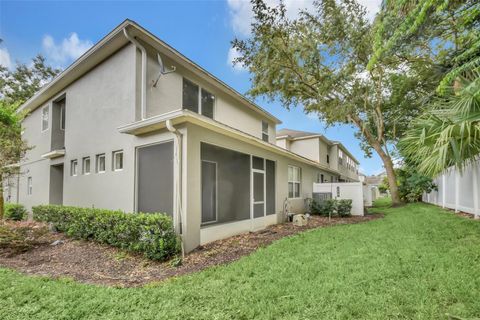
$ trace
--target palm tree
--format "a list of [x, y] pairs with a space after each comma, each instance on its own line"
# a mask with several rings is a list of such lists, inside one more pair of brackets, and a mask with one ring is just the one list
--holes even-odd
[[431, 176], [435, 176], [451, 166], [455, 166], [460, 169], [479, 158], [480, 152], [480, 63], [470, 63], [469, 70], [458, 76], [446, 94], [438, 97], [427, 106], [427, 112], [422, 116], [416, 119], [399, 144], [400, 150], [408, 161], [415, 163], [421, 173]]

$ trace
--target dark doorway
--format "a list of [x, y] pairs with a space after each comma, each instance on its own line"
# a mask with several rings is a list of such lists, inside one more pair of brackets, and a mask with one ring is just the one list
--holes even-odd
[[63, 163], [58, 165], [52, 165], [50, 168], [50, 185], [49, 204], [63, 205], [63, 187], [64, 167]]

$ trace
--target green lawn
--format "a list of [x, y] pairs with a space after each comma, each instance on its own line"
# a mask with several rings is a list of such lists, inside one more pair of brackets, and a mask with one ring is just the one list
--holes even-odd
[[234, 263], [146, 288], [123, 289], [99, 287], [64, 281], [25, 276], [9, 270], [0, 269], [0, 319], [254, 319], [445, 319], [447, 313], [466, 318], [480, 317], [480, 222], [461, 218], [430, 205], [418, 204], [392, 209], [384, 200], [375, 210], [387, 213], [385, 218], [362, 224], [330, 227], [311, 231], [278, 241], [272, 245]]

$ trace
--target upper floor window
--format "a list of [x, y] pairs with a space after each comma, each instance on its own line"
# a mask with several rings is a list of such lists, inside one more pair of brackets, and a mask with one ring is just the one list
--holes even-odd
[[32, 195], [33, 191], [33, 186], [32, 177], [28, 177], [27, 180], [27, 195]]
[[71, 162], [71, 166], [70, 170], [71, 168], [70, 174], [71, 172], [71, 176], [77, 176], [78, 172], [78, 161], [76, 160], [72, 160]]
[[65, 104], [63, 101], [63, 103], [60, 107], [60, 128], [61, 130], [65, 130]]
[[338, 161], [340, 165], [343, 165], [343, 151], [341, 150], [339, 150], [338, 154], [339, 158]]
[[113, 170], [115, 171], [119, 171], [123, 170], [123, 151], [116, 151], [114, 152], [113, 153]]
[[288, 169], [288, 198], [300, 198], [301, 182], [301, 168], [294, 166], [290, 166], [289, 164]]
[[46, 107], [42, 108], [41, 124], [41, 128], [42, 132], [47, 130], [49, 127], [49, 106], [44, 106]]
[[90, 174], [91, 170], [91, 165], [90, 157], [84, 157], [82, 163], [82, 172], [85, 176], [86, 175]]
[[96, 172], [99, 173], [104, 173], [105, 171], [105, 154], [99, 154], [97, 155], [96, 156]]
[[213, 119], [214, 115], [215, 96], [206, 90], [202, 88], [190, 81], [184, 78], [183, 81], [183, 90], [182, 94], [183, 102], [182, 100], [183, 109], [186, 109]]
[[330, 162], [329, 155], [326, 155], [326, 162], [329, 163]]
[[262, 140], [266, 142], [270, 141], [269, 140], [268, 127], [268, 123], [266, 121], [262, 121]]

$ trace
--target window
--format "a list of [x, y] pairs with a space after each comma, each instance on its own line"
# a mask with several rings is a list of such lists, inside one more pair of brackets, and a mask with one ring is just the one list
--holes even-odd
[[292, 166], [288, 166], [288, 197], [291, 198], [300, 198], [301, 180], [301, 169], [298, 167]]
[[63, 103], [60, 108], [60, 128], [61, 130], [65, 130], [65, 104]]
[[215, 96], [206, 90], [202, 88], [190, 81], [184, 78], [183, 81], [183, 91], [182, 96], [183, 100], [182, 104], [184, 109], [186, 109], [213, 119], [214, 115]]
[[119, 171], [123, 170], [123, 151], [114, 151], [113, 154], [112, 158], [113, 160], [113, 171]]
[[72, 160], [71, 163], [71, 176], [77, 176], [78, 170], [78, 161], [76, 160]]
[[185, 109], [198, 113], [199, 111], [199, 87], [195, 84], [184, 78], [183, 81], [183, 109]]
[[341, 150], [340, 149], [338, 153], [339, 157], [338, 161], [340, 165], [343, 165], [343, 151]]
[[85, 176], [86, 175], [90, 174], [91, 170], [90, 167], [91, 160], [90, 162], [90, 157], [84, 157], [82, 163], [82, 172]]
[[42, 110], [42, 116], [41, 120], [42, 120], [41, 128], [42, 132], [47, 130], [49, 127], [49, 106], [45, 106]]
[[327, 164], [330, 162], [329, 155], [326, 155], [326, 160]]
[[105, 154], [98, 154], [96, 157], [96, 172], [99, 173], [104, 173], [105, 171]]
[[32, 195], [33, 189], [32, 177], [28, 177], [27, 180], [27, 193], [28, 195]]
[[270, 141], [269, 140], [268, 127], [268, 123], [266, 121], [262, 121], [262, 140], [266, 142]]
[[213, 119], [214, 107], [214, 103], [215, 99], [214, 95], [203, 89], [201, 91], [202, 98], [201, 101], [201, 114], [212, 119]]

